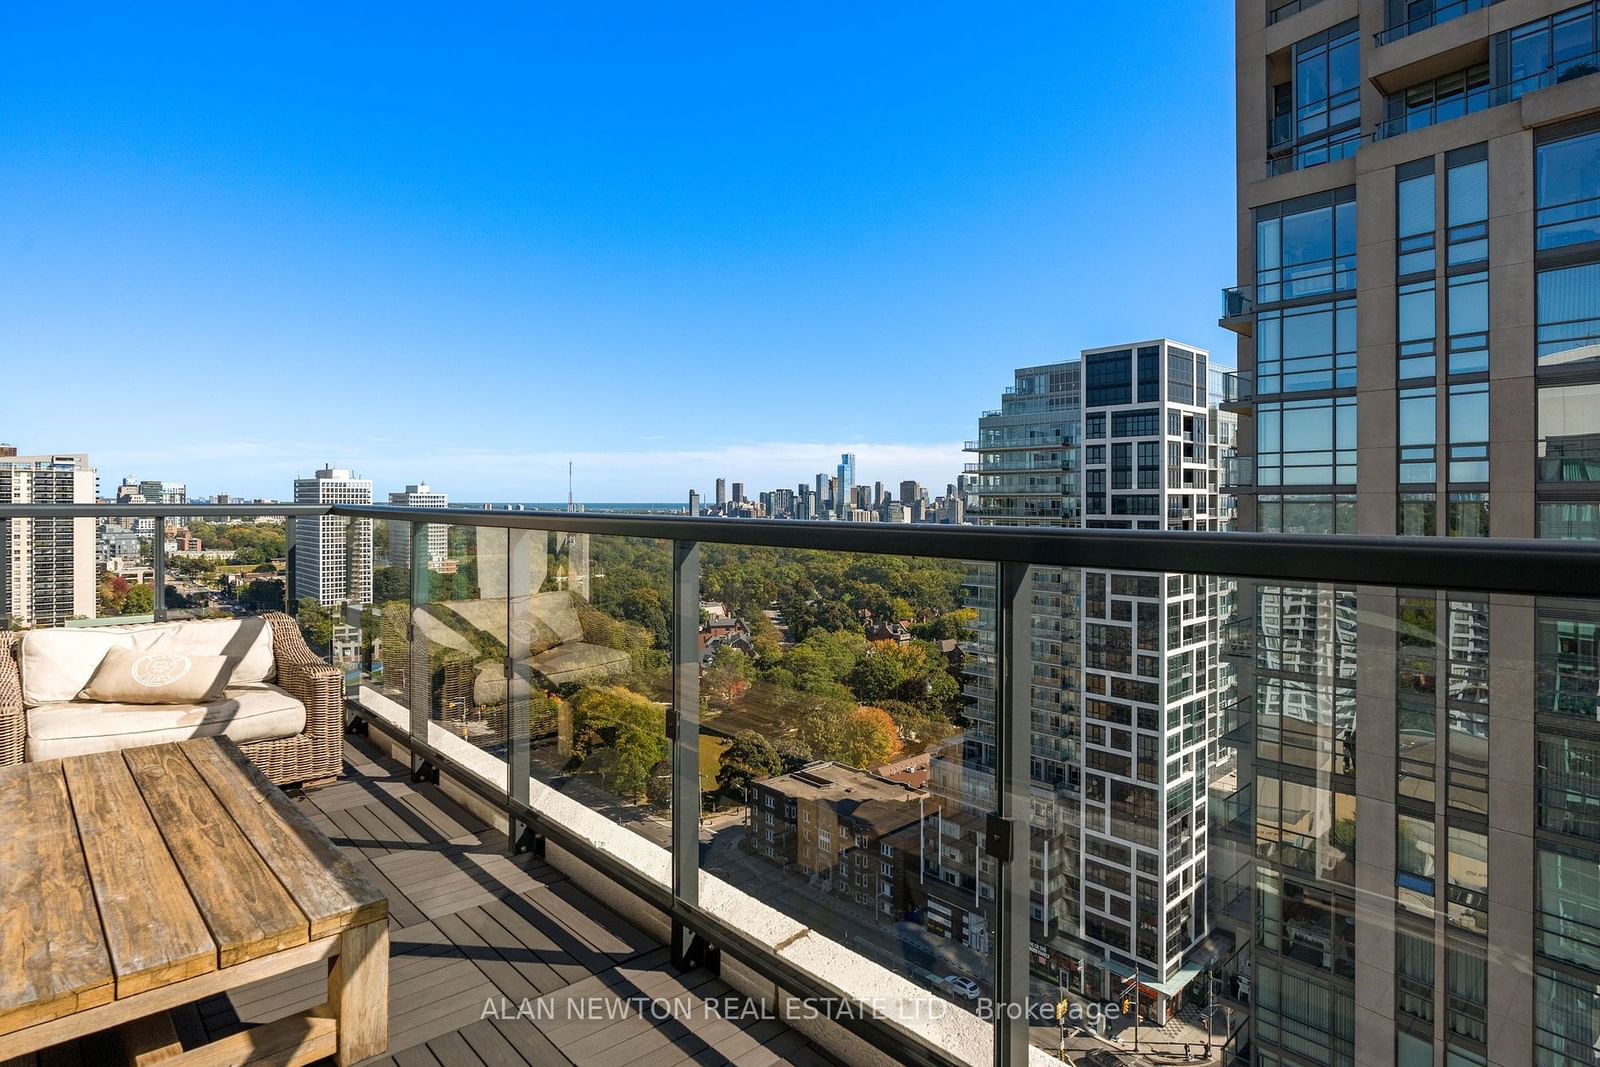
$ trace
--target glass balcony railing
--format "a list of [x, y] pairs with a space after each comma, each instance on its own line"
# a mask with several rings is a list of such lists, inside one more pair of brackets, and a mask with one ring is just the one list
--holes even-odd
[[1222, 457], [1222, 467], [1219, 477], [1219, 484], [1226, 489], [1241, 489], [1255, 487], [1255, 460], [1253, 456], [1233, 455]]
[[1248, 286], [1225, 287], [1221, 292], [1222, 299], [1221, 312], [1221, 319], [1236, 319], [1252, 316], [1254, 312], [1253, 290]]
[[1429, 6], [1429, 10], [1375, 33], [1375, 45], [1380, 46], [1386, 45], [1492, 4], [1500, 0], [1456, 0]]
[[1235, 408], [1249, 405], [1254, 400], [1253, 385], [1253, 376], [1250, 372], [1228, 371], [1220, 375], [1220, 394], [1214, 398], [1218, 405], [1225, 408]]
[[1483, 86], [1424, 107], [1415, 108], [1394, 116], [1377, 125], [1373, 134], [1375, 140], [1388, 139], [1508, 103], [1523, 96], [1600, 71], [1600, 50], [1566, 60], [1549, 68], [1501, 85]]
[[1288, 2], [1279, 4], [1269, 9], [1266, 22], [1269, 26], [1322, 2], [1322, 0], [1288, 0]]
[[[1157, 974], [1141, 1022], [1180, 1026], [1176, 1007], [1207, 995], [1211, 922], [1269, 918], [1228, 973], [1272, 974], [1287, 960], [1343, 976], [1357, 856], [1396, 882], [1396, 905], [1475, 932], [1497, 901], [1480, 824], [1483, 798], [1494, 786], [1487, 704], [1496, 679], [1530, 675], [1535, 683], [1494, 693], [1529, 705], [1497, 717], [1493, 740], [1539, 756], [1525, 817], [1553, 838], [1592, 838], [1600, 791], [1589, 727], [1600, 720], [1600, 546], [1585, 543], [868, 525], [568, 512], [279, 505], [276, 518], [189, 504], [188, 527], [230, 544], [214, 576], [180, 536], [151, 543], [152, 587], [150, 616], [245, 614], [289, 606], [315, 649], [344, 669], [344, 727], [410, 760], [413, 775], [509, 823], [512, 847], [549, 850], [549, 862], [670, 919], [682, 958], [737, 960], [738, 976], [816, 1003], [839, 1030], [896, 1063], [1018, 1065], [1035, 1038], [1053, 1051], [1080, 1036], [1039, 1025], [1037, 1011], [1068, 994], [1099, 1006], [1117, 1002], [1130, 974]], [[0, 634], [0, 764], [26, 759], [42, 714], [19, 682], [15, 649], [42, 620], [16, 620]], [[1356, 832], [1355, 764], [1378, 745], [1370, 729], [1394, 731], [1397, 825]], [[1533, 927], [1559, 931], [1514, 949], [1561, 964], [1577, 951], [1569, 909], [1588, 905], [1589, 868], [1565, 867]], [[1284, 1046], [1301, 1022], [1291, 1001], [1263, 1001], [1234, 1019], [1257, 1041]], [[22, 519], [148, 516], [108, 506], [0, 505], [0, 527]], [[1234, 871], [1251, 864], [1258, 917], [1240, 885], [1208, 902], [1203, 870]], [[1062, 571], [1097, 598], [1040, 605], [1040, 577]], [[324, 543], [316, 571], [298, 567], [286, 520]], [[1172, 608], [1202, 644], [1174, 655], [1161, 643]], [[1226, 582], [1240, 607], [1206, 610], [1192, 583]], [[1152, 908], [1151, 920], [1122, 924], [1106, 892]], [[1146, 1030], [1140, 1049], [1177, 1059], [1183, 1042]], [[1367, 711], [1382, 695], [1381, 664], [1394, 668], [1394, 711]], [[1112, 1019], [1107, 1037], [1130, 1039], [1133, 1019]], [[1354, 1039], [1332, 1014], [1331, 1047]], [[283, 581], [287, 596], [237, 583]], [[1554, 851], [1542, 864], [1593, 862]], [[1104, 1050], [1088, 1037], [1068, 1053]]]
[[[1354, 156], [1363, 142], [1364, 136], [1360, 127], [1356, 126], [1315, 140], [1299, 142], [1291, 149], [1280, 155], [1270, 155], [1266, 162], [1267, 176], [1276, 176]], [[1277, 130], [1277, 120], [1274, 120], [1274, 134]], [[1274, 147], [1278, 147], [1279, 142], [1274, 141]], [[1285, 119], [1292, 118], [1288, 116], [1279, 116]]]

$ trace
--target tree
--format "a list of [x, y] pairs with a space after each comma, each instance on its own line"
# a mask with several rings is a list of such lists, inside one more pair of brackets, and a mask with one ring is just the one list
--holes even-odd
[[331, 610], [322, 606], [314, 598], [304, 597], [298, 601], [297, 612], [299, 626], [314, 643], [325, 649], [331, 648], [334, 620]]
[[840, 757], [841, 761], [858, 767], [869, 768], [889, 761], [899, 749], [898, 735], [891, 717], [880, 707], [862, 706], [849, 718], [844, 737], [844, 749]]
[[711, 666], [703, 672], [702, 685], [709, 700], [725, 709], [737, 701], [749, 688], [756, 676], [755, 665], [746, 654], [729, 645], [720, 645], [714, 652]]
[[152, 614], [154, 610], [154, 591], [151, 586], [141, 584], [129, 586], [119, 614], [126, 615], [141, 615]]
[[772, 743], [763, 735], [752, 730], [744, 730], [737, 733], [722, 754], [717, 779], [719, 789], [732, 794], [742, 794], [751, 780], [768, 777], [783, 772], [783, 761]]
[[804, 714], [797, 725], [797, 737], [819, 759], [833, 760], [856, 767], [866, 768], [886, 762], [899, 749], [898, 734], [888, 713], [877, 707], [854, 707], [847, 701], [820, 702]]
[[665, 709], [644, 697], [620, 687], [591, 687], [582, 689], [572, 699], [575, 737], [581, 738], [581, 757], [596, 758], [597, 768], [607, 788], [628, 799], [635, 800], [646, 794], [651, 775], [658, 764], [671, 756], [666, 734]]
[[782, 773], [790, 773], [813, 761], [815, 757], [809, 747], [798, 738], [782, 737], [773, 742], [773, 748], [780, 759]]

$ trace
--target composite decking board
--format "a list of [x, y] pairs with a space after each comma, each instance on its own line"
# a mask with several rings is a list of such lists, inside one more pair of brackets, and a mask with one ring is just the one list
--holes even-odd
[[326, 813], [330, 823], [336, 828], [336, 832], [329, 834], [331, 840], [340, 847], [357, 852], [363, 858], [369, 861], [388, 854], [389, 850], [373, 842], [368, 831], [353, 817], [352, 812], [360, 809], [342, 809]]
[[124, 760], [116, 751], [72, 757], [61, 762], [105, 940], [111, 959], [119, 998], [216, 970], [219, 953]]
[[386, 895], [389, 902], [389, 915], [392, 930], [400, 930], [426, 921], [426, 917], [412, 904], [407, 896], [397, 887], [370, 861], [361, 856], [357, 850], [351, 850], [351, 857], [357, 868], [370, 882]]
[[596, 905], [594, 898], [570, 882], [552, 884], [541, 892], [537, 905], [561, 922], [594, 949], [614, 962], [633, 958], [658, 947], [658, 942], [610, 910]]
[[123, 754], [218, 948], [219, 963], [224, 968], [308, 942], [310, 922], [280, 881], [262, 859], [177, 744], [166, 744], [125, 750]]
[[388, 913], [387, 899], [359, 874], [347, 855], [311, 829], [290, 801], [243, 754], [208, 741], [189, 741], [179, 745], [205, 783], [309, 921], [311, 939], [329, 936], [349, 927], [383, 919]]
[[[519, 943], [513, 935], [478, 907], [436, 920], [441, 928], [466, 949], [479, 967], [494, 980], [499, 988], [512, 998], [533, 997], [561, 988], [579, 977], [575, 972], [581, 969], [557, 948], [542, 949]], [[555, 969], [555, 963], [562, 964], [564, 973]]]
[[483, 1019], [461, 1029], [459, 1033], [486, 1067], [527, 1067], [531, 1064], [560, 1064], [570, 1062], [530, 1024], [516, 1034], [517, 1044], [498, 1027], [495, 1019]]
[[456, 840], [464, 837], [481, 835], [490, 830], [489, 826], [453, 804], [443, 805], [412, 790], [393, 797], [430, 825], [447, 840]]
[[[376, 802], [345, 809], [343, 814], [366, 835], [366, 839], [373, 847], [382, 849], [385, 854], [400, 851], [406, 851], [425, 842], [404, 840], [387, 824], [379, 813], [380, 804]], [[374, 855], [375, 860], [383, 857]]]
[[374, 865], [402, 890], [419, 910], [432, 917], [483, 904], [501, 896], [521, 894], [550, 885], [555, 878], [553, 869], [531, 857], [508, 858], [498, 852], [479, 846], [452, 845], [433, 851], [397, 852], [374, 861]]
[[60, 761], [18, 765], [0, 771], [0, 902], [0, 944], [7, 947], [0, 954], [0, 1035], [113, 1000], [115, 991], [113, 963], [103, 936], [79, 835], [73, 820], [66, 781]]
[[359, 812], [364, 824], [374, 828], [375, 833], [386, 834], [385, 840], [393, 850], [408, 850], [412, 848], [426, 848], [444, 844], [448, 839], [436, 831], [423, 820], [413, 815], [403, 805], [394, 803], [390, 797], [379, 795], [367, 804], [353, 810]]
[[440, 1067], [440, 1061], [424, 1044], [398, 1051], [392, 1057], [397, 1067]]

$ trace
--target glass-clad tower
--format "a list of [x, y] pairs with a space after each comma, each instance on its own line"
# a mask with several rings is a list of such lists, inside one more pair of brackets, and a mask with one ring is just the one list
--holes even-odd
[[[1194, 950], [1208, 932], [1205, 839], [1209, 781], [1216, 768], [1208, 745], [1230, 672], [1215, 652], [1230, 591], [1207, 576], [1036, 567], [1032, 578], [1031, 735], [1034, 968], [1089, 996], [1115, 998], [1136, 979], [1151, 1016], [1161, 1019], [1194, 991]], [[1158, 340], [1083, 352], [1077, 360], [1019, 369], [997, 408], [981, 415], [977, 440], [970, 442], [971, 515], [984, 524], [1089, 526], [1112, 529], [1220, 529], [1232, 513], [1217, 484], [1221, 452], [1232, 445], [1232, 418], [1213, 406], [1208, 355], [1190, 346]], [[970, 772], [992, 766], [996, 683], [981, 652], [993, 642], [993, 574], [982, 571], [971, 582], [980, 630], [965, 690], [969, 705], [962, 780], [981, 794], [983, 778]], [[983, 810], [989, 797], [966, 796], [971, 811]]]

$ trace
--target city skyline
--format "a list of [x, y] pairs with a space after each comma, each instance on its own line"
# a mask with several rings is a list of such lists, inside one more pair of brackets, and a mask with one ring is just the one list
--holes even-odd
[[[622, 37], [600, 13], [570, 12], [454, 23], [296, 15], [266, 28], [217, 13], [177, 30], [113, 16], [88, 21], [12, 12], [0, 112], [14, 144], [5, 221], [17, 270], [0, 298], [14, 359], [0, 412], [0, 437], [29, 450], [88, 451], [106, 475], [165, 470], [205, 495], [275, 496], [308, 466], [330, 456], [397, 487], [423, 473], [458, 499], [563, 500], [569, 457], [590, 500], [676, 499], [699, 471], [737, 467], [748, 484], [788, 485], [787, 456], [855, 452], [888, 480], [950, 481], [972, 416], [966, 402], [1014, 367], [1155, 331], [1225, 350], [1215, 319], [1216, 281], [1231, 264], [1231, 100], [1227, 11], [1172, 3], [1150, 8], [1145, 44], [1167, 55], [1193, 91], [1173, 97], [1165, 70], [1126, 68], [1103, 43], [1131, 38], [1118, 12], [1033, 5], [976, 21], [964, 7], [924, 8], [914, 19], [889, 11], [640, 14]], [[127, 410], [169, 410], [189, 390], [238, 407], [222, 432], [186, 428], [138, 441], [113, 420], [84, 420], [65, 441], [50, 409], [10, 399], [50, 393], [59, 366], [117, 385]], [[284, 395], [285, 383], [307, 381], [378, 416], [354, 429]], [[419, 50], [434, 56], [430, 90], [377, 94]], [[1185, 197], [1167, 198], [1170, 124], [1193, 130], [1182, 168]], [[1139, 214], [1106, 213], [1096, 206], [1129, 194], [1150, 206]], [[1159, 254], [1174, 227], [1189, 234], [1185, 255]], [[664, 410], [697, 413], [680, 428], [665, 428]], [[1117, 167], [1085, 146], [1116, 142]], [[1152, 322], [1150, 292], [1171, 294]], [[1159, 99], [1166, 122], [1144, 121]], [[161, 373], [126, 373], [156, 359]]]

